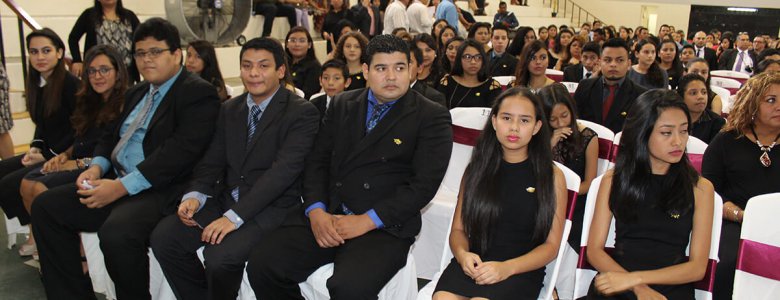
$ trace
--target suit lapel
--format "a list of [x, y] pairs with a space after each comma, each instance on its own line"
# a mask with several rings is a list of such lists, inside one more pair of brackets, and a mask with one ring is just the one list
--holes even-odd
[[[360, 140], [346, 160], [347, 161], [351, 161], [356, 156], [367, 149], [370, 146], [376, 143], [384, 136], [401, 120], [407, 115], [413, 112], [416, 106], [413, 98], [415, 97], [413, 93], [408, 92], [396, 102], [387, 114], [379, 121], [374, 129]], [[365, 131], [365, 127], [362, 122], [363, 133]]]
[[264, 131], [277, 118], [281, 115], [283, 110], [287, 103], [290, 93], [285, 87], [280, 86], [277, 92], [270, 101], [271, 101], [263, 112], [255, 131], [252, 140], [248, 142], [250, 143], [247, 148], [247, 153], [253, 148]]
[[126, 102], [122, 112], [121, 122], [115, 127], [115, 133], [118, 138], [117, 139], [121, 138], [120, 131], [123, 123], [127, 121], [126, 119], [128, 118], [130, 113], [147, 95], [149, 91], [150, 85], [147, 81], [143, 83], [139, 83], [142, 85], [132, 94], [127, 95], [129, 98]]
[[246, 105], [246, 101], [247, 93], [240, 95], [235, 103], [230, 103], [230, 111], [226, 115], [225, 125], [226, 147], [228, 155], [228, 159], [235, 163], [234, 166], [240, 166], [244, 159], [246, 151], [247, 139], [247, 129], [248, 109]]
[[593, 110], [593, 114], [595, 117], [597, 122], [603, 120], [602, 111], [604, 99], [603, 98], [603, 89], [602, 84], [603, 84], [601, 79], [596, 79], [591, 82], [592, 86], [591, 87], [591, 98], [590, 96], [591, 103], [591, 107]]
[[168, 90], [165, 95], [155, 112], [148, 127], [150, 131], [160, 118], [166, 114], [175, 101], [178, 86], [191, 74], [187, 70], [182, 70], [178, 77]]

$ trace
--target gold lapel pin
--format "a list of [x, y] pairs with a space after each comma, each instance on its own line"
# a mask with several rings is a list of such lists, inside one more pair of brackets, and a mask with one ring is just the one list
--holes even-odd
[[530, 193], [534, 193], [535, 192], [535, 188], [533, 187], [530, 187], [526, 188], [526, 191]]
[[478, 92], [474, 95], [479, 96], [482, 94]]
[[359, 80], [361, 79], [361, 76], [359, 76], [355, 77]]
[[297, 72], [294, 72], [293, 71], [292, 76], [296, 77], [294, 76], [297, 76]]
[[621, 116], [625, 116], [628, 114], [625, 112], [621, 112]]
[[505, 65], [501, 65], [505, 68], [508, 66], [504, 64]]
[[401, 145], [402, 143], [402, 141], [400, 139], [396, 138], [393, 140], [396, 145]]

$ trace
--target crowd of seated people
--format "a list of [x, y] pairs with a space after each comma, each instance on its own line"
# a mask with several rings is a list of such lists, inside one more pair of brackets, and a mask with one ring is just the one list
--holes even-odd
[[[142, 22], [119, 1], [99, 1], [80, 16], [67, 40], [73, 63], [65, 62], [66, 44], [52, 29], [33, 30], [26, 38], [30, 79], [25, 86], [26, 106], [36, 127], [29, 151], [0, 161], [0, 204], [6, 216], [31, 227], [31, 235], [17, 252], [39, 259], [45, 292], [50, 299], [94, 299], [79, 232], [98, 232], [107, 270], [119, 299], [149, 299], [149, 263], [146, 249], [151, 248], [178, 299], [236, 299], [245, 269], [255, 294], [261, 299], [301, 299], [298, 284], [324, 264], [336, 264], [327, 287], [333, 299], [373, 299], [403, 265], [421, 227], [421, 210], [434, 196], [448, 167], [453, 139], [450, 108], [490, 107], [490, 115], [469, 158], [454, 212], [449, 244], [454, 256], [435, 287], [434, 299], [490, 298], [537, 299], [547, 264], [555, 258], [561, 243], [566, 202], [565, 181], [554, 160], [575, 172], [581, 179], [568, 244], [579, 253], [581, 242], [590, 245], [586, 258], [597, 271], [588, 299], [620, 299], [634, 297], [692, 298], [694, 283], [704, 276], [710, 243], [714, 192], [723, 197], [723, 223], [714, 299], [731, 299], [743, 209], [750, 197], [780, 191], [773, 179], [780, 178], [780, 151], [770, 151], [780, 137], [780, 41], [775, 37], [718, 31], [686, 33], [664, 23], [656, 33], [593, 21], [576, 27], [550, 25], [536, 29], [519, 24], [502, 1], [494, 23], [477, 22], [450, 1], [361, 1], [350, 9], [345, 1], [256, 1], [255, 9], [267, 17], [262, 36], [243, 43], [238, 59], [243, 94], [229, 94], [213, 45], [203, 40], [182, 45], [177, 28], [164, 19], [152, 18]], [[597, 177], [598, 133], [577, 120], [593, 122], [622, 135], [614, 169], [606, 171], [599, 187], [590, 184]], [[734, 71], [749, 79], [732, 99], [722, 99], [710, 85], [713, 70]], [[295, 9], [310, 7], [323, 15], [320, 33], [328, 46], [327, 60], [319, 61], [314, 50], [315, 40]], [[699, 174], [684, 153], [690, 136], [709, 144]], [[289, 14], [291, 28], [282, 42], [269, 37], [272, 14]], [[589, 240], [580, 242], [587, 193], [598, 193]], [[603, 251], [611, 219], [615, 218], [619, 254]], [[659, 231], [670, 240], [665, 244], [651, 237]], [[484, 11], [484, 1], [475, 1], [477, 16]], [[82, 57], [78, 39], [87, 36]], [[558, 81], [577, 84], [572, 91]], [[512, 77], [507, 84], [493, 77]], [[690, 258], [683, 259], [690, 240]], [[197, 257], [203, 247], [204, 264]], [[555, 80], [550, 70], [563, 74]]]

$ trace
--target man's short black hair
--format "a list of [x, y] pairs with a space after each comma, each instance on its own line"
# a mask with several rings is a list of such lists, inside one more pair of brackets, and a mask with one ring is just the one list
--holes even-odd
[[408, 41], [407, 44], [410, 50], [410, 52], [411, 56], [415, 57], [416, 63], [418, 67], [422, 65], [423, 55], [421, 49], [415, 45], [417, 44], [412, 41]]
[[499, 6], [503, 5], [505, 6], [508, 4], [506, 2], [502, 1], [499, 3]]
[[684, 44], [680, 51], [681, 54], [683, 50], [687, 48], [688, 48], [694, 51], [695, 53], [695, 48], [693, 44]]
[[780, 55], [780, 51], [779, 49], [771, 48], [766, 48], [757, 55], [757, 60], [759, 63], [765, 59], [769, 56], [776, 55]]
[[491, 24], [486, 22], [475, 22], [469, 29], [468, 34], [468, 38], [474, 38], [478, 29], [481, 28], [486, 28], [490, 33], [491, 28]]
[[258, 37], [250, 40], [243, 45], [240, 51], [239, 61], [241, 62], [243, 58], [243, 54], [249, 49], [260, 50], [265, 50], [269, 52], [273, 55], [275, 65], [275, 69], [279, 69], [282, 65], [287, 65], [286, 58], [286, 54], [284, 49], [280, 43], [276, 40], [271, 38], [265, 37]]
[[604, 36], [605, 36], [605, 30], [603, 28], [600, 28], [593, 30], [594, 34], [598, 34]]
[[399, 52], [405, 54], [407, 59], [407, 64], [410, 59], [410, 53], [409, 48], [406, 42], [400, 38], [393, 35], [384, 34], [376, 36], [370, 40], [366, 48], [365, 63], [370, 66], [374, 55], [378, 53], [383, 53], [390, 54], [395, 52]]
[[588, 42], [582, 47], [581, 51], [583, 55], [586, 52], [591, 52], [595, 54], [599, 57], [601, 56], [601, 46], [596, 42]]
[[508, 36], [509, 32], [509, 29], [504, 25], [499, 23], [494, 26], [493, 26], [491, 34], [491, 38], [493, 36], [496, 30], [501, 30], [505, 31]]
[[136, 43], [145, 39], [151, 37], [159, 41], [164, 41], [167, 45], [171, 53], [181, 48], [180, 38], [178, 29], [172, 24], [166, 20], [158, 17], [152, 18], [145, 21], [138, 26], [133, 36], [133, 50], [135, 50], [135, 45]]
[[618, 38], [612, 38], [608, 40], [602, 45], [602, 54], [605, 49], [610, 48], [622, 48], [626, 50], [627, 54], [630, 54], [631, 52], [628, 45], [625, 40]]
[[325, 70], [329, 68], [333, 68], [339, 70], [342, 74], [345, 80], [350, 77], [349, 76], [349, 71], [346, 63], [343, 61], [339, 59], [332, 59], [327, 61], [323, 64], [321, 68], [322, 72], [320, 76], [321, 77], [323, 73], [324, 75]]

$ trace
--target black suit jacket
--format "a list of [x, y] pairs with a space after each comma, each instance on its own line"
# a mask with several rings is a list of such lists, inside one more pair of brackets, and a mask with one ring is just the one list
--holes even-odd
[[578, 64], [567, 66], [563, 71], [563, 81], [566, 82], [577, 82], [577, 83], [584, 79], [583, 68], [582, 64], [578, 62]]
[[452, 148], [451, 118], [447, 109], [426, 99], [417, 93], [409, 92], [399, 99], [384, 117], [369, 134], [365, 133], [368, 88], [341, 93], [333, 99], [317, 138], [314, 149], [306, 161], [304, 185], [304, 209], [317, 202], [324, 202], [329, 213], [339, 213], [342, 202], [354, 213], [361, 214], [373, 209], [385, 226], [384, 230], [398, 237], [409, 238], [416, 236], [421, 228], [420, 210], [430, 201], [438, 189], [447, 167]]
[[515, 76], [515, 69], [518, 61], [516, 57], [506, 52], [494, 62], [491, 57], [492, 53], [492, 49], [487, 55], [489, 59], [489, 72], [490, 76]]
[[574, 95], [578, 107], [579, 118], [601, 124], [616, 133], [622, 131], [626, 115], [628, 111], [634, 103], [637, 97], [646, 91], [646, 89], [634, 83], [627, 76], [618, 90], [606, 119], [602, 121], [603, 93], [603, 84], [602, 77], [593, 77], [581, 81]]
[[[301, 180], [305, 157], [311, 150], [319, 125], [319, 114], [314, 105], [281, 87], [263, 112], [252, 140], [247, 142], [247, 128], [248, 110], [246, 93], [225, 102], [220, 110], [216, 131], [209, 147], [204, 156], [196, 166], [188, 191], [195, 191], [214, 196], [206, 202], [216, 202], [220, 208], [217, 215], [211, 216], [212, 220], [220, 216], [224, 212], [231, 209], [244, 220], [253, 220], [262, 228], [270, 229], [279, 225], [291, 210], [300, 208]], [[235, 187], [239, 187], [239, 201], [235, 203], [230, 194]], [[209, 224], [211, 220], [197, 220], [203, 224]]]
[[417, 81], [411, 89], [421, 94], [426, 98], [443, 106], [446, 107], [446, 100], [444, 94], [434, 89], [421, 81]]
[[327, 107], [327, 95], [325, 94], [320, 95], [320, 96], [310, 99], [310, 101], [318, 110], [320, 114], [320, 120], [323, 119], [326, 113]]
[[[185, 183], [192, 171], [192, 167], [202, 155], [208, 145], [214, 131], [220, 101], [214, 86], [194, 74], [183, 69], [168, 91], [151, 118], [143, 143], [144, 160], [137, 165], [137, 169], [151, 185], [153, 190], [163, 190]], [[94, 156], [100, 156], [110, 159], [112, 151], [121, 138], [119, 132], [122, 124], [136, 105], [149, 93], [150, 83], [144, 81], [131, 88], [126, 94], [123, 112], [111, 129], [107, 129], [95, 147]]]
[[[710, 70], [717, 70], [718, 66], [718, 58], [715, 50], [709, 47], [705, 46], [704, 51], [704, 58], [708, 63]], [[695, 52], [695, 47], [694, 50]]]
[[[736, 63], [739, 51], [738, 49], [727, 49], [722, 53], [718, 63], [719, 64], [718, 69], [721, 70], [732, 70]], [[757, 63], [757, 59], [756, 55], [754, 51], [748, 51], [748, 55], [751, 59], [753, 64], [752, 63], [753, 68]]]

